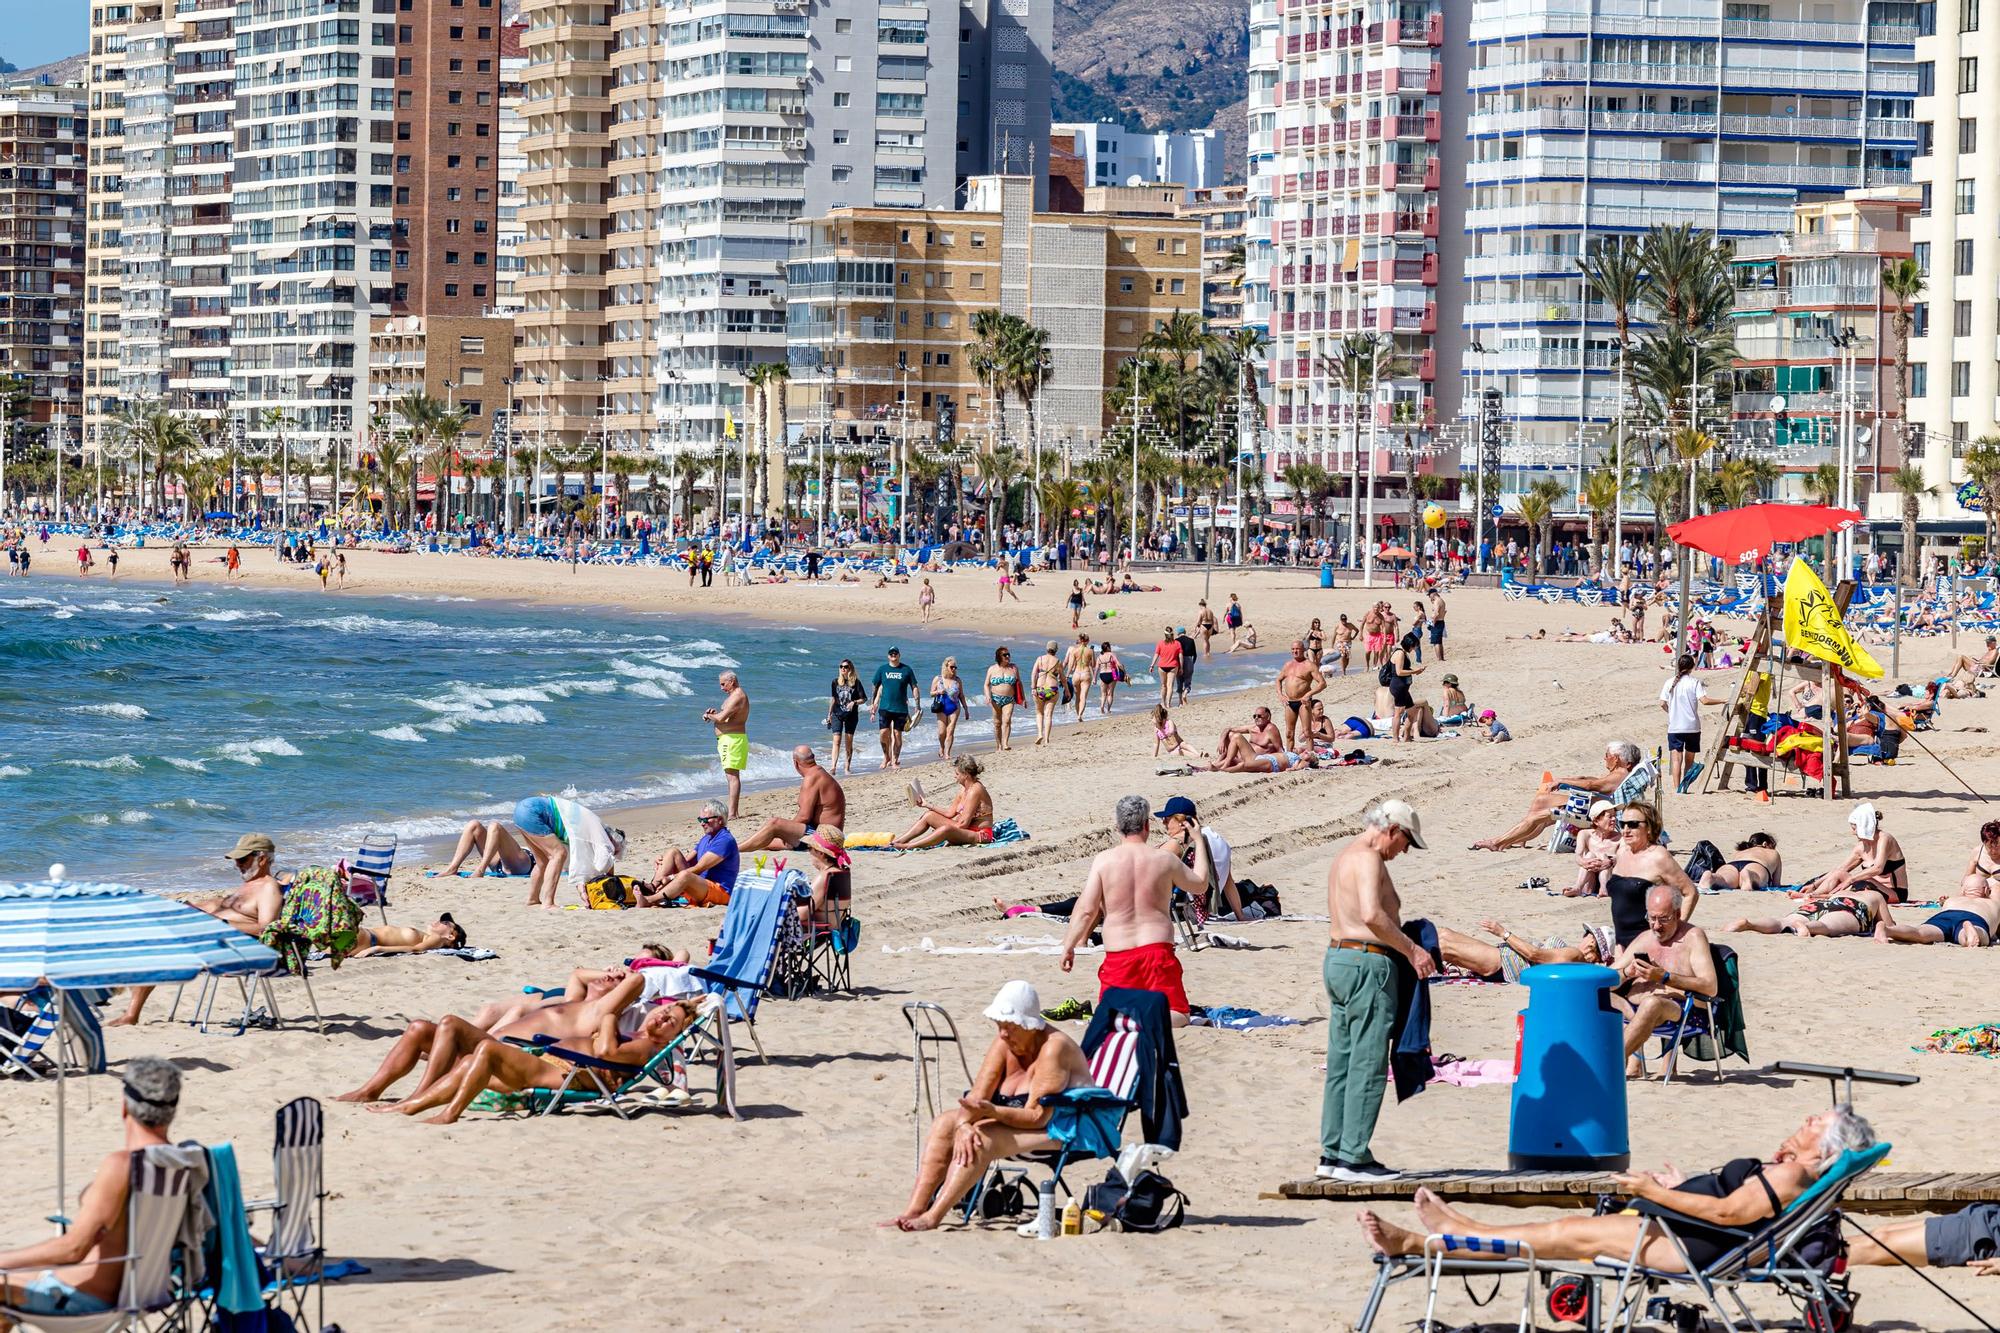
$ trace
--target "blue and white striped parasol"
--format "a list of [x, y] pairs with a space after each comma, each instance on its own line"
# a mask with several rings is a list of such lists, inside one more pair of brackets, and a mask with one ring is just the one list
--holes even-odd
[[279, 962], [276, 953], [228, 924], [182, 902], [121, 884], [61, 882], [0, 883], [0, 990], [28, 989], [44, 978], [57, 989], [143, 985], [187, 981], [204, 972], [235, 975], [272, 972]]

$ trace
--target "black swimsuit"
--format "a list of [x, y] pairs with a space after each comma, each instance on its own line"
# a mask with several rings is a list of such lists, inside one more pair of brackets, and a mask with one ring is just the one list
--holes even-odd
[[[1705, 1270], [1743, 1244], [1745, 1237], [1738, 1231], [1690, 1219], [1662, 1205], [1644, 1200], [1630, 1202], [1631, 1211], [1644, 1216], [1660, 1217], [1669, 1220], [1675, 1233], [1685, 1243], [1688, 1257], [1696, 1268]], [[1674, 1188], [1681, 1192], [1719, 1199], [1728, 1197], [1748, 1181], [1755, 1180], [1762, 1186], [1770, 1204], [1772, 1218], [1782, 1212], [1783, 1206], [1776, 1193], [1764, 1176], [1764, 1163], [1754, 1159], [1733, 1159], [1716, 1172], [1690, 1177]]]
[[1653, 881], [1638, 877], [1612, 874], [1607, 880], [1606, 893], [1609, 898], [1615, 939], [1618, 946], [1623, 948], [1648, 929], [1645, 905], [1646, 895], [1654, 885]]

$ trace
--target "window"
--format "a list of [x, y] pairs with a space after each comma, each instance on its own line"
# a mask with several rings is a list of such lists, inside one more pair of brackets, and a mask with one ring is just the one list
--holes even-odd
[[1970, 394], [1970, 361], [1953, 361], [1951, 370], [1953, 397], [1964, 397]]
[[478, 386], [484, 384], [484, 372], [482, 367], [470, 366], [460, 368], [460, 383], [464, 386]]
[[451, 25], [448, 31], [449, 40], [460, 41], [464, 39], [464, 28], [460, 25]]
[[1977, 122], [1975, 118], [1965, 117], [1958, 120], [1958, 152], [1963, 155], [1969, 155], [1977, 151]]
[[459, 284], [455, 282], [445, 282], [443, 286], [444, 295], [448, 297], [454, 297], [458, 295]]
[[1175, 278], [1170, 280], [1169, 288], [1170, 294], [1180, 295], [1185, 294], [1185, 279]]
[[461, 167], [462, 163], [462, 156], [458, 154], [448, 154], [446, 160], [446, 165], [448, 169], [457, 169]]
[[1921, 362], [1916, 362], [1911, 365], [1910, 396], [1914, 398], [1926, 397], [1927, 393], [1928, 366]]
[[972, 289], [983, 289], [985, 286], [985, 274], [981, 272], [974, 272], [969, 275], [969, 284]]
[[850, 105], [850, 94], [841, 90], [834, 93], [834, 106], [839, 107], [845, 107]]
[[1162, 278], [1154, 278], [1154, 294], [1165, 294], [1165, 280]]
[[1966, 238], [1954, 241], [1954, 271], [1956, 276], [1968, 276], [1973, 272], [1974, 262], [1974, 244], [1972, 239]]
[[481, 251], [473, 251], [472, 262], [474, 266], [485, 266], [488, 262], [488, 256], [487, 252]]
[[844, 182], [851, 178], [851, 167], [843, 166], [834, 166], [831, 171], [832, 179], [837, 182]]
[[1959, 0], [1959, 32], [1970, 33], [1978, 31], [1979, 25], [1979, 0]]
[[1976, 57], [1961, 57], [1958, 62], [1958, 92], [1963, 93], [1974, 93], [1978, 91], [1978, 61]]
[[1918, 301], [1911, 306], [1911, 337], [1916, 338], [1927, 337], [1929, 332], [1928, 309], [1928, 303]]
[[1926, 277], [1930, 275], [1931, 259], [1931, 242], [1913, 242], [1912, 257], [1920, 272]]
[[1971, 335], [1972, 311], [1972, 304], [1970, 300], [1958, 300], [1954, 302], [1953, 319], [1953, 336], [1958, 337], [1967, 337]]
[[446, 132], [448, 137], [455, 137], [459, 135], [461, 130], [461, 122], [447, 122], [447, 127]]
[[453, 186], [446, 189], [446, 202], [459, 202], [462, 198], [462, 191], [460, 187]]
[[1156, 253], [1165, 254], [1167, 247], [1166, 238], [1159, 237], [1155, 239], [1155, 249]]
[[398, 155], [395, 159], [395, 171], [399, 174], [404, 174], [410, 171], [412, 158], [408, 155]]
[[1954, 211], [1960, 215], [1966, 215], [1975, 212], [1975, 182], [1968, 177], [1955, 181], [1954, 198]]
[[462, 103], [462, 92], [459, 90], [450, 90], [447, 94], [447, 103], [451, 105], [458, 105]]
[[977, 231], [970, 232], [970, 245], [974, 248], [983, 248], [986, 244], [986, 233]]
[[444, 251], [443, 262], [448, 265], [457, 265], [459, 262], [459, 252], [451, 250]]
[[1122, 251], [1126, 253], [1136, 253], [1137, 247], [1137, 243], [1136, 238], [1126, 237], [1121, 239], [1120, 243]]
[[848, 131], [842, 130], [837, 130], [833, 132], [833, 143], [836, 145], [844, 145], [850, 142], [850, 136]]
[[450, 218], [445, 221], [445, 232], [448, 234], [457, 234], [460, 230], [461, 221], [457, 218]]
[[1172, 253], [1176, 255], [1186, 255], [1188, 252], [1188, 246], [1185, 238], [1175, 238], [1172, 243]]
[[852, 19], [842, 18], [835, 20], [835, 33], [847, 33], [851, 31], [852, 25]]
[[481, 336], [460, 336], [459, 341], [459, 351], [461, 355], [483, 355], [485, 351], [485, 338]]
[[1126, 277], [1119, 278], [1119, 289], [1121, 293], [1131, 293], [1134, 289], [1134, 284], [1133, 279]]

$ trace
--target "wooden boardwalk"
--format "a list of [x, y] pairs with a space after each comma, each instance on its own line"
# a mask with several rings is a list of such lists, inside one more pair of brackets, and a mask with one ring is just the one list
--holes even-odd
[[[1388, 1182], [1352, 1183], [1312, 1178], [1286, 1182], [1261, 1198], [1318, 1199], [1339, 1202], [1407, 1202], [1418, 1187], [1426, 1187], [1448, 1201], [1504, 1207], [1594, 1207], [1600, 1196], [1618, 1194], [1613, 1175], [1593, 1172], [1557, 1173], [1535, 1171], [1473, 1170], [1412, 1172]], [[1946, 1212], [1971, 1202], [2000, 1202], [2000, 1173], [1942, 1173], [1874, 1171], [1849, 1186], [1842, 1206], [1849, 1211], [1879, 1214]]]

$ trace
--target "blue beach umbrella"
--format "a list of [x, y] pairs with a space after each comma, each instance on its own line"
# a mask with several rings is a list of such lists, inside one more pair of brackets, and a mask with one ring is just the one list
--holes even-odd
[[[174, 899], [117, 884], [63, 882], [60, 867], [52, 867], [49, 881], [33, 883], [0, 883], [0, 991], [29, 989], [44, 980], [55, 988], [59, 1007], [65, 990], [185, 982], [201, 974], [242, 975], [271, 972], [280, 962], [275, 952], [227, 924]], [[64, 1062], [57, 1060], [58, 1139], [58, 1211], [64, 1200], [63, 1153], [65, 1126]]]

